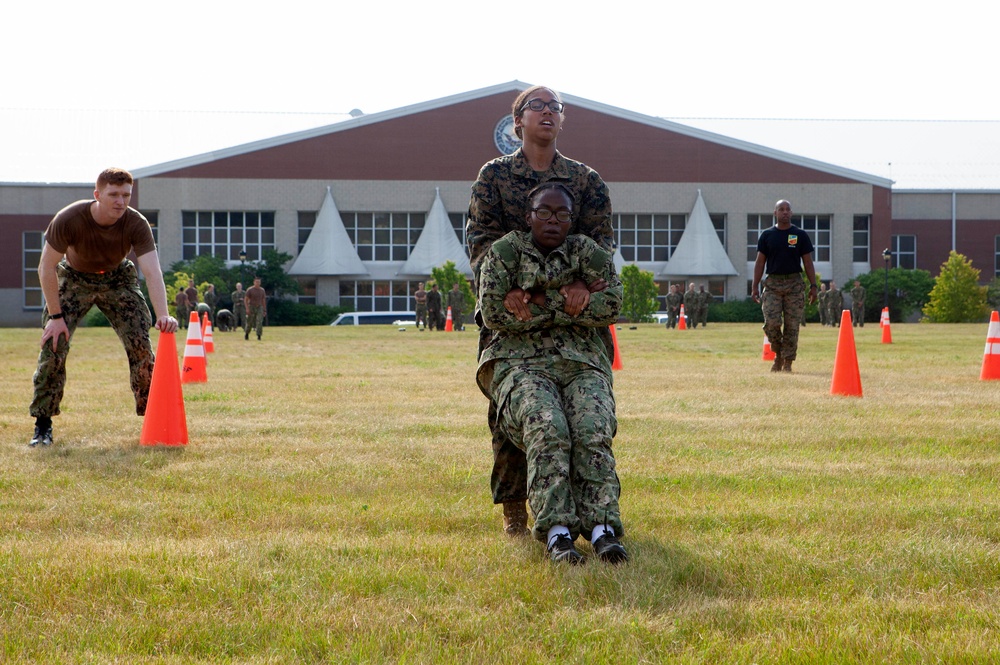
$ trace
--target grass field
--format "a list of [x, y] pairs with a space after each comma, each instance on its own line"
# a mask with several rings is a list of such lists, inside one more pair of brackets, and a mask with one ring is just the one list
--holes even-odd
[[0, 330], [0, 661], [56, 663], [446, 663], [685, 663], [1000, 662], [1000, 381], [979, 381], [986, 325], [893, 325], [893, 345], [883, 345], [877, 324], [854, 330], [864, 397], [829, 395], [838, 331], [813, 325], [804, 328], [794, 374], [772, 374], [761, 356], [762, 333], [758, 325], [729, 324], [682, 332], [650, 324], [616, 331], [625, 368], [615, 374], [620, 429], [615, 443], [631, 564], [615, 568], [592, 560], [579, 569], [551, 565], [538, 542], [505, 539], [487, 490], [490, 462], [485, 401], [473, 382], [476, 333], [399, 332], [396, 328], [267, 328], [262, 343], [217, 331], [206, 383], [184, 386], [190, 446], [142, 448], [122, 348], [109, 329], [81, 329], [70, 356], [68, 388], [51, 449], [28, 449], [32, 421], [27, 415], [39, 330]]

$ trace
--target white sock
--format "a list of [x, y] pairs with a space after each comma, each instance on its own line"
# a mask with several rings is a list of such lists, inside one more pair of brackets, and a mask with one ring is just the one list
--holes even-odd
[[551, 527], [547, 533], [547, 547], [551, 547], [553, 541], [557, 536], [562, 535], [570, 536], [571, 535], [568, 527], [561, 525], [558, 525]]
[[603, 524], [596, 525], [592, 531], [591, 543], [595, 542], [606, 533], [609, 535], [614, 536], [614, 532], [612, 528]]

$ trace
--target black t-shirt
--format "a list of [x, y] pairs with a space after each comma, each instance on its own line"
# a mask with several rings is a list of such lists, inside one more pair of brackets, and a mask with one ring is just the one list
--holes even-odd
[[774, 226], [762, 232], [758, 239], [757, 250], [766, 257], [766, 274], [771, 275], [777, 275], [798, 273], [802, 272], [801, 257], [813, 252], [813, 246], [808, 234], [798, 227], [793, 225], [783, 230]]

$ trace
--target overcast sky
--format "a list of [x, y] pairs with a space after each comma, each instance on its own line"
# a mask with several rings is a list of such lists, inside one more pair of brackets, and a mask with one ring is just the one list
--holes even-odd
[[[490, 3], [459, 1], [318, 3], [293, 0], [266, 4], [212, 0], [116, 4], [53, 0], [43, 3], [21, 2], [4, 7], [4, 37], [0, 42], [0, 110], [9, 125], [0, 129], [0, 181], [65, 179], [55, 162], [73, 162], [73, 172], [88, 180], [117, 154], [99, 146], [152, 140], [144, 125], [124, 127], [121, 136], [92, 136], [105, 131], [86, 110], [149, 111], [134, 118], [162, 118], [172, 112], [255, 115], [288, 114], [289, 125], [245, 140], [326, 124], [329, 117], [356, 109], [373, 113], [516, 80], [546, 84], [568, 94], [651, 115], [672, 118], [786, 118], [952, 120], [997, 121], [994, 25], [988, 3], [957, 0], [947, 3], [843, 0], [839, 3], [702, 1], [681, 3], [628, 2]], [[187, 137], [197, 154], [222, 147], [212, 135]], [[160, 153], [149, 147], [151, 158], [128, 164], [129, 169], [158, 162]]]

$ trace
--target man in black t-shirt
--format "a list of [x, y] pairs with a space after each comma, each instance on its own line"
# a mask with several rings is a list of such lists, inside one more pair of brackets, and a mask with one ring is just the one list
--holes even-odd
[[[804, 267], [810, 286], [808, 292], [809, 302], [815, 302], [817, 295], [816, 280], [812, 257], [813, 247], [811, 240], [803, 230], [791, 224], [792, 209], [788, 200], [779, 200], [775, 206], [774, 213], [776, 225], [762, 232], [758, 240], [751, 295], [755, 301], [761, 303], [765, 322], [763, 328], [771, 346], [776, 355], [771, 371], [791, 372], [791, 365], [797, 356], [798, 334], [806, 299], [806, 288], [801, 275]], [[760, 288], [766, 268], [767, 277], [763, 281], [763, 295]]]

